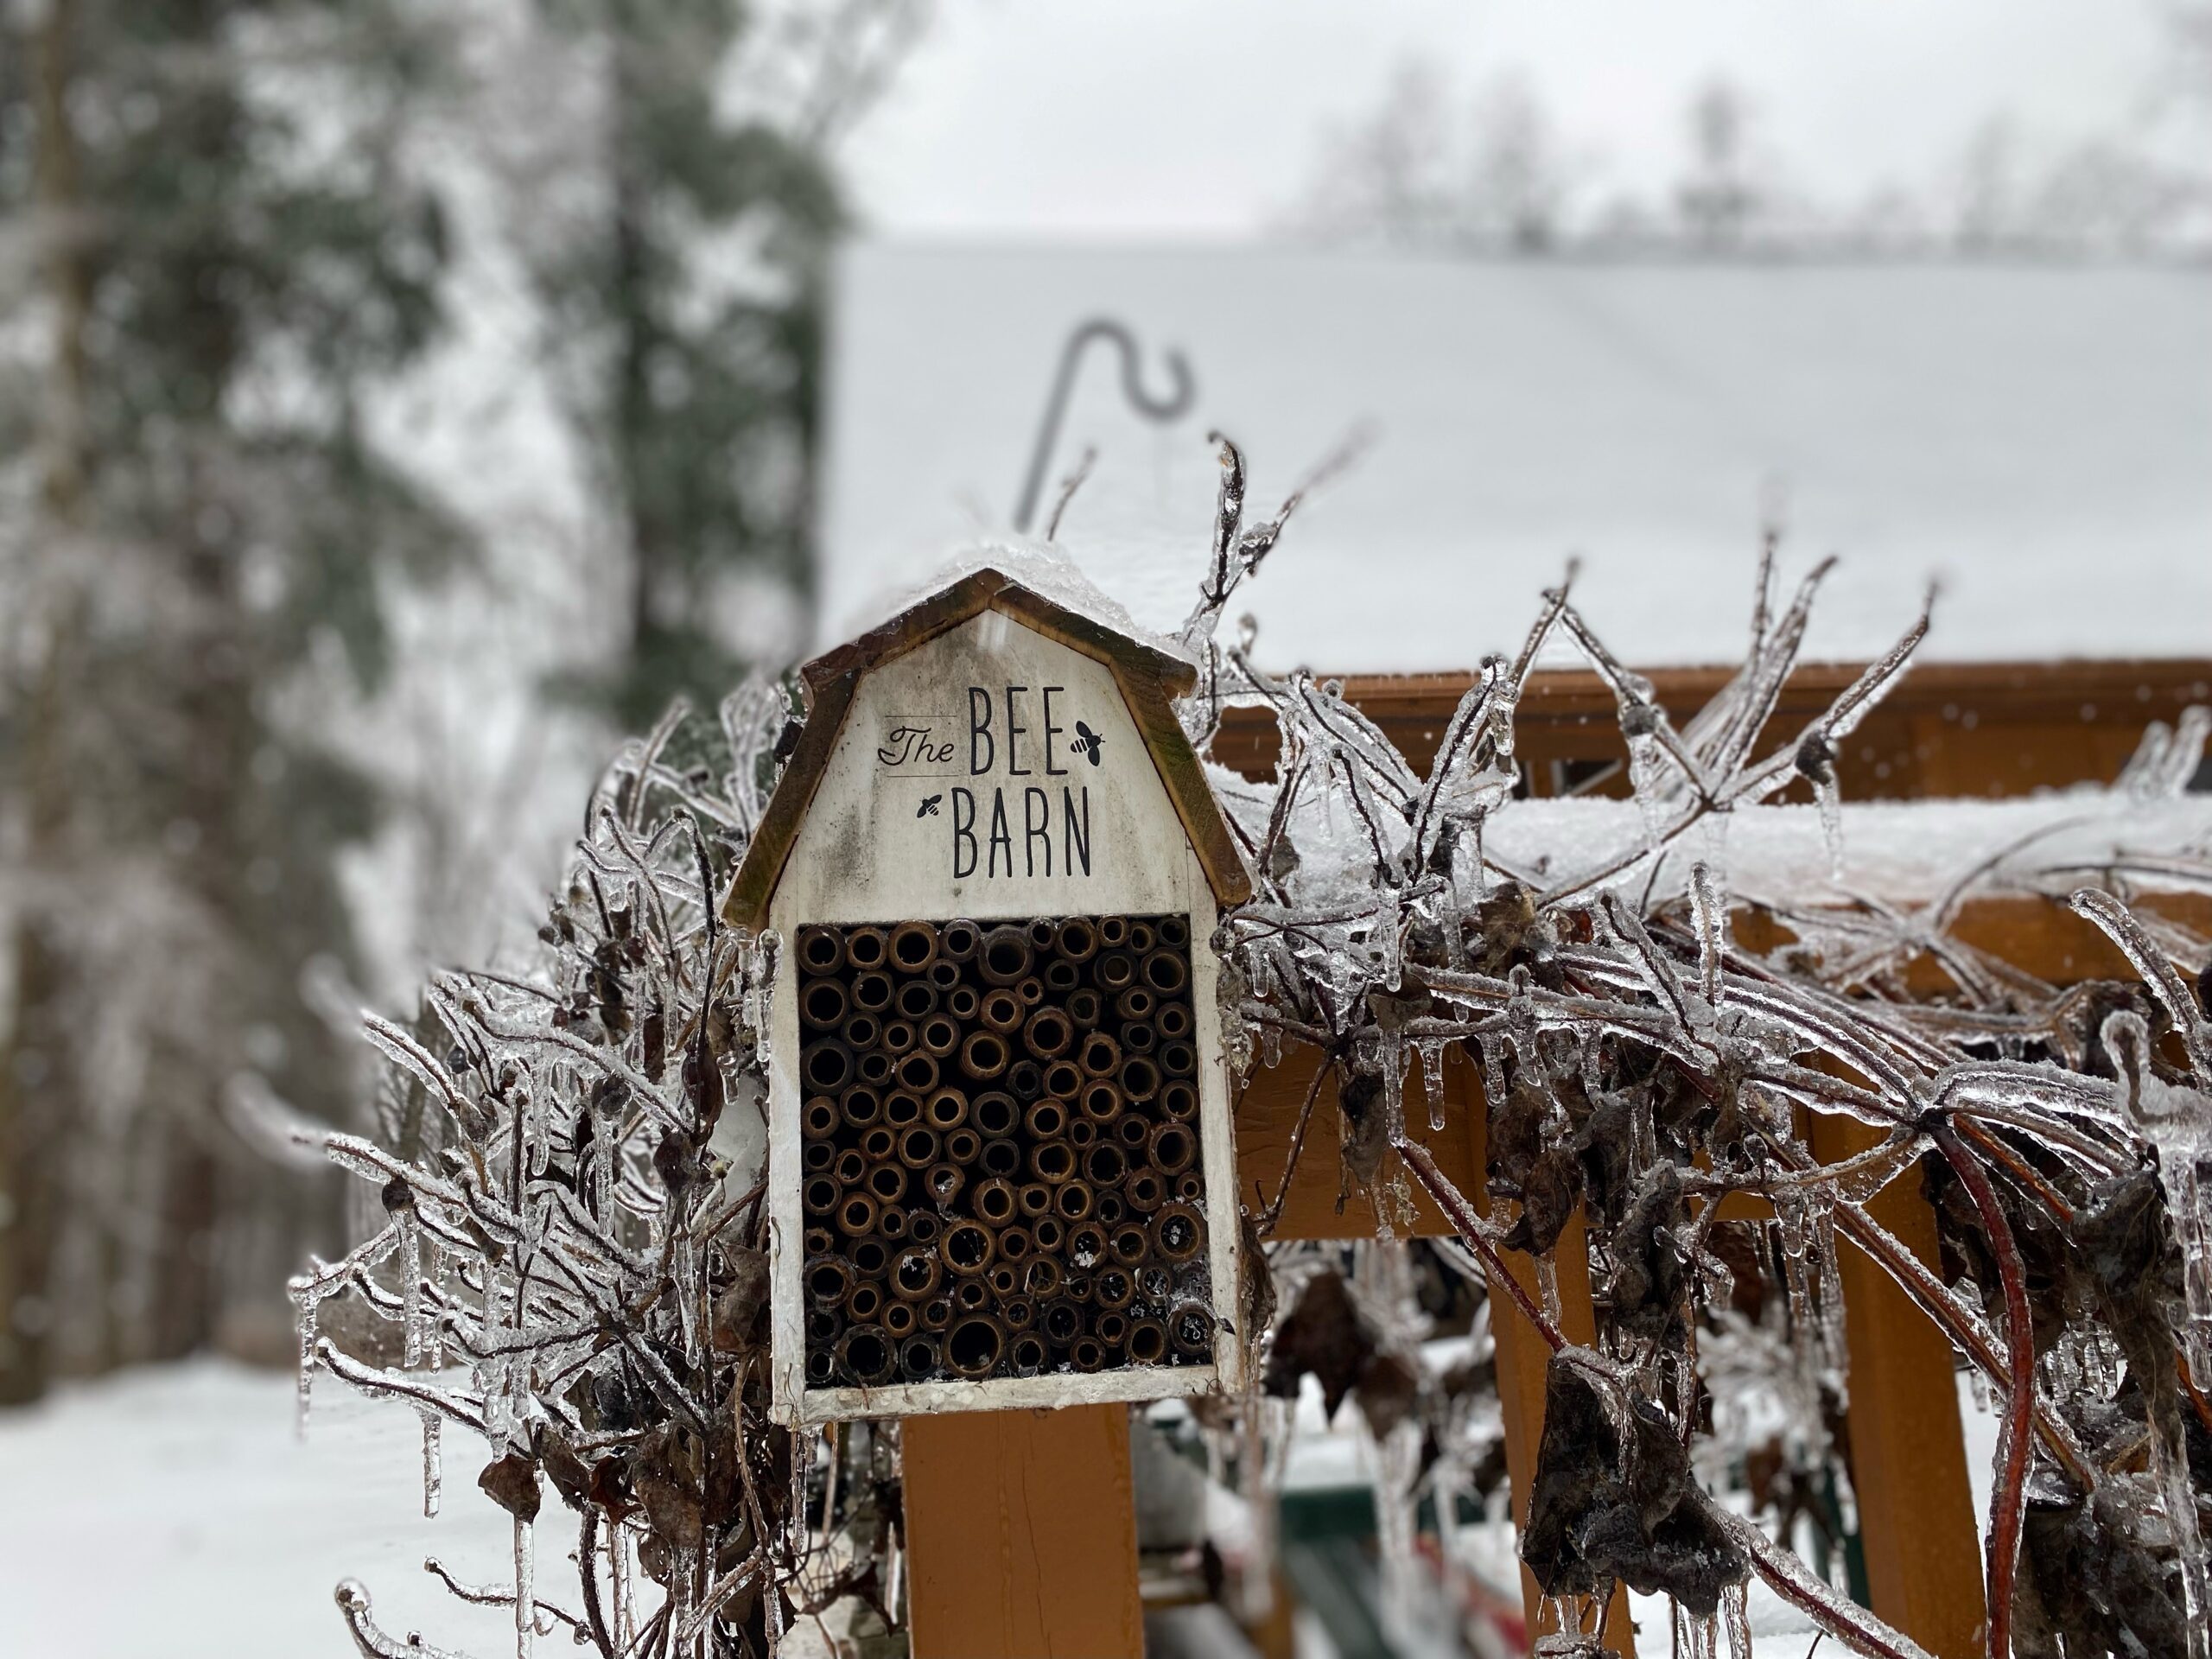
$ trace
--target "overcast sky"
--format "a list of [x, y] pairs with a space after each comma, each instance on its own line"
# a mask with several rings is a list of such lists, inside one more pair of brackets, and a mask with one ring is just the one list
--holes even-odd
[[864, 220], [876, 232], [907, 238], [1230, 239], [1263, 232], [1295, 201], [1325, 130], [1373, 110], [1398, 62], [1427, 59], [1465, 90], [1508, 73], [1525, 77], [1580, 153], [1597, 192], [1655, 192], [1674, 175], [1683, 150], [1683, 105], [1709, 77], [1725, 75], [1756, 97], [1764, 143], [1792, 185], [1815, 197], [1850, 203], [1893, 182], [1925, 185], [1989, 116], [2004, 111], [2047, 145], [2127, 128], [2142, 120], [2160, 71], [2160, 0], [941, 0], [934, 27], [847, 155]]

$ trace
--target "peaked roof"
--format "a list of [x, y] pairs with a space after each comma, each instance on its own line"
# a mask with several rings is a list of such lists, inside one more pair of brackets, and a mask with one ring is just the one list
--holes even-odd
[[798, 742], [741, 863], [722, 913], [732, 926], [757, 930], [765, 924], [772, 898], [835, 746], [863, 674], [988, 611], [996, 611], [1107, 667], [1112, 674], [1217, 900], [1223, 906], [1243, 903], [1252, 894], [1251, 880], [1228, 823], [1170, 703], [1196, 683], [1196, 669], [1188, 662], [1061, 605], [996, 569], [985, 567], [929, 595], [872, 630], [804, 664], [800, 672], [810, 709]]

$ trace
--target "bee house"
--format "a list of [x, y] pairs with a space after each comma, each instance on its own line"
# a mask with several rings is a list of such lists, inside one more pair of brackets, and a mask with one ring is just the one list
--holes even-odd
[[1235, 1384], [1243, 1334], [1234, 1328], [1237, 1210], [1211, 939], [1218, 907], [1249, 897], [1249, 874], [1169, 702], [1194, 682], [1190, 664], [987, 569], [957, 582], [802, 671], [809, 715], [727, 904], [734, 926], [777, 931], [784, 944], [771, 1018], [769, 1154], [775, 1402], [790, 1421], [1150, 1399]]

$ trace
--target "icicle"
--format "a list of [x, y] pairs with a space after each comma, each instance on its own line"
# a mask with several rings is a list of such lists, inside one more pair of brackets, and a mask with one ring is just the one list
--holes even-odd
[[1260, 1047], [1262, 1062], [1267, 1068], [1273, 1069], [1280, 1065], [1281, 1059], [1281, 1039], [1279, 1027], [1270, 1023], [1262, 1025], [1260, 1031]]
[[1813, 786], [1828, 859], [1831, 878], [1839, 882], [1843, 880], [1845, 870], [1842, 816], [1840, 791], [1834, 772], [1830, 770], [1826, 775], [1814, 779]]
[[1633, 793], [1639, 810], [1648, 846], [1656, 846], [1664, 830], [1665, 804], [1661, 793], [1665, 776], [1665, 763], [1658, 740], [1647, 730], [1630, 734], [1626, 739], [1630, 753], [1630, 777]]
[[1724, 1619], [1731, 1659], [1752, 1659], [1753, 1647], [1748, 1617], [1748, 1583], [1723, 1589], [1720, 1595], [1720, 1610]]
[[1427, 1102], [1428, 1127], [1433, 1133], [1446, 1128], [1443, 1075], [1444, 1040], [1437, 1038], [1423, 1038], [1415, 1043], [1421, 1067], [1423, 1087]]
[[515, 1605], [518, 1659], [531, 1659], [537, 1625], [533, 1581], [534, 1569], [532, 1523], [518, 1516], [513, 1519], [513, 1545], [516, 1595]]
[[440, 1512], [442, 1499], [442, 1421], [436, 1411], [423, 1408], [419, 1414], [422, 1429], [423, 1485], [423, 1513], [426, 1518], [435, 1518]]
[[1485, 1097], [1494, 1111], [1508, 1098], [1503, 1059], [1504, 1039], [1498, 1035], [1484, 1033], [1478, 1039], [1484, 1066]]
[[2151, 1471], [2179, 1565], [2184, 1627], [2188, 1633], [2188, 1659], [2212, 1659], [2212, 1566], [2199, 1526], [2195, 1489], [2188, 1460], [2185, 1432], [2177, 1413], [2171, 1415], [2171, 1434], [2157, 1421], [2155, 1413], [2150, 1438]]
[[316, 1364], [316, 1349], [319, 1319], [319, 1300], [308, 1294], [301, 1298], [297, 1323], [299, 1345], [296, 1407], [296, 1434], [304, 1440], [308, 1428], [312, 1402], [312, 1384]]

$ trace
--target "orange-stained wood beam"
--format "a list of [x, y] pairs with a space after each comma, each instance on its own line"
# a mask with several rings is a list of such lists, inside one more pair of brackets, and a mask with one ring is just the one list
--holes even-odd
[[906, 1418], [901, 1427], [905, 1514], [909, 1556], [909, 1618], [913, 1659], [1141, 1659], [1144, 1647], [1127, 1405], [1107, 1403], [1033, 1411], [925, 1415]]
[[[1880, 1267], [1854, 1247], [1840, 1247], [1837, 1264], [1843, 1295], [1847, 1351], [1849, 1456], [1873, 1611], [1941, 1659], [1973, 1659], [1984, 1651], [1982, 1567], [1960, 1419], [1952, 1351], [1948, 1340]], [[1866, 1204], [1870, 1216], [1932, 1267], [1936, 1266], [1936, 1227], [1915, 1169], [1908, 1171]], [[1837, 1162], [1872, 1147], [1881, 1138], [1877, 1129], [1840, 1116], [1821, 1116], [1811, 1121], [1811, 1147], [1821, 1162]]]

